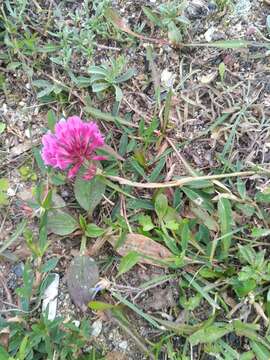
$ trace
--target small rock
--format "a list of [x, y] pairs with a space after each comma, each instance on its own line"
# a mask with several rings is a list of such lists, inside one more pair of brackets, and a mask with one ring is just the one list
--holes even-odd
[[175, 74], [171, 72], [167, 69], [164, 69], [161, 74], [161, 81], [163, 86], [167, 88], [171, 88], [173, 86], [176, 76]]
[[94, 337], [98, 337], [100, 334], [102, 330], [102, 321], [99, 319], [97, 320], [91, 325], [92, 329], [91, 335]]
[[21, 277], [22, 277], [24, 269], [24, 265], [23, 263], [19, 263], [17, 264], [12, 268], [14, 269], [12, 269], [16, 276], [20, 278]]
[[44, 293], [44, 298], [42, 306], [42, 311], [44, 314], [47, 310], [48, 312], [48, 319], [50, 320], [54, 320], [56, 316], [57, 304], [57, 300], [59, 284], [59, 279], [60, 279], [59, 275], [55, 273], [54, 275], [54, 279], [46, 289]]
[[126, 350], [128, 346], [128, 342], [124, 340], [125, 341], [121, 341], [118, 345], [118, 347], [122, 349], [122, 350]]
[[7, 195], [11, 197], [15, 196], [16, 195], [16, 191], [14, 189], [10, 188], [8, 188], [7, 191]]
[[211, 42], [212, 40], [213, 34], [215, 33], [216, 29], [215, 27], [211, 27], [205, 32], [204, 36], [207, 42]]

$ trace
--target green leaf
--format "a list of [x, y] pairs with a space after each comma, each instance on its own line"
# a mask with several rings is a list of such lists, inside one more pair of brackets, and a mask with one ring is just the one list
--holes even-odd
[[121, 102], [121, 101], [123, 97], [123, 93], [120, 87], [116, 85], [113, 85], [115, 90], [115, 98], [117, 102]]
[[129, 69], [123, 74], [119, 76], [115, 79], [115, 82], [118, 83], [124, 82], [128, 80], [135, 75], [136, 71], [134, 68], [131, 68]]
[[257, 360], [269, 360], [270, 358], [270, 351], [263, 345], [255, 341], [250, 341], [251, 346], [253, 351], [254, 351]]
[[119, 265], [119, 270], [117, 276], [117, 277], [123, 274], [128, 271], [134, 266], [137, 264], [141, 256], [140, 254], [135, 251], [131, 251], [121, 259], [121, 261]]
[[6, 124], [2, 122], [0, 122], [0, 134], [1, 134], [5, 131], [6, 127]]
[[64, 236], [73, 233], [79, 226], [78, 222], [70, 215], [64, 212], [60, 211], [53, 211], [49, 213], [48, 218], [48, 229], [55, 234]]
[[99, 204], [102, 199], [105, 192], [106, 186], [99, 176], [95, 176], [91, 181], [82, 179], [82, 173], [80, 172], [77, 176], [74, 185], [74, 189], [75, 197], [81, 207], [89, 213], [92, 214], [97, 205]]
[[207, 210], [211, 213], [214, 211], [214, 207], [212, 203], [207, 197], [207, 196], [203, 191], [192, 189], [188, 187], [182, 187], [181, 189], [190, 200], [196, 205]]
[[107, 76], [107, 70], [106, 70], [103, 68], [99, 66], [90, 66], [88, 70], [88, 73], [91, 74], [99, 74], [105, 76]]
[[168, 25], [168, 37], [170, 41], [174, 44], [179, 44], [182, 40], [182, 35], [180, 30], [178, 29], [173, 21], [170, 21]]
[[110, 84], [109, 83], [101, 82], [96, 82], [98, 83], [93, 83], [92, 86], [92, 91], [95, 92], [100, 92], [105, 90], [109, 88], [110, 86]]
[[256, 259], [256, 253], [254, 249], [251, 246], [247, 245], [246, 246], [238, 245], [240, 256], [241, 261], [243, 260], [248, 263], [248, 264], [253, 265]]
[[0, 254], [4, 252], [10, 245], [18, 239], [18, 238], [23, 232], [27, 224], [27, 220], [22, 220], [22, 222], [17, 225], [16, 229], [10, 237], [10, 238], [6, 240], [0, 248]]
[[144, 232], [145, 231], [149, 231], [152, 230], [155, 226], [152, 221], [151, 217], [148, 215], [140, 215], [138, 221], [139, 219], [139, 223], [142, 227]]
[[256, 282], [254, 279], [250, 279], [243, 282], [238, 280], [239, 279], [235, 279], [231, 282], [233, 283], [233, 288], [235, 291], [238, 297], [241, 298], [246, 296], [257, 287]]
[[1, 360], [12, 360], [15, 358], [11, 358], [4, 348], [0, 345], [0, 356]]
[[148, 179], [150, 181], [148, 182], [153, 182], [157, 181], [161, 172], [165, 165], [166, 161], [166, 157], [162, 157], [157, 163], [156, 167], [154, 169]]
[[186, 251], [188, 244], [189, 241], [191, 237], [191, 233], [190, 232], [188, 220], [184, 220], [184, 222], [181, 233], [181, 243], [182, 251]]
[[20, 345], [19, 352], [19, 356], [18, 360], [24, 360], [26, 358], [26, 354], [28, 342], [28, 336], [25, 336], [22, 341]]
[[222, 82], [224, 81], [225, 71], [226, 71], [226, 67], [224, 63], [225, 62], [221, 62], [219, 65], [218, 69], [220, 77]]
[[150, 8], [143, 6], [142, 9], [147, 18], [154, 24], [161, 27], [162, 26], [162, 22], [161, 21], [158, 17]]
[[54, 132], [55, 125], [57, 121], [56, 115], [54, 111], [53, 110], [49, 110], [47, 114], [48, 124], [48, 128], [52, 131], [50, 132]]
[[270, 235], [270, 229], [258, 228], [253, 228], [252, 231], [251, 235], [254, 237], [258, 238], [263, 237]]
[[256, 201], [262, 203], [270, 203], [270, 188], [265, 189], [262, 193], [261, 191], [256, 193], [255, 200]]
[[162, 220], [166, 214], [168, 209], [168, 200], [166, 196], [163, 194], [161, 193], [156, 197], [155, 202], [155, 210], [158, 216], [159, 220]]
[[233, 224], [232, 213], [231, 204], [229, 200], [221, 197], [219, 200], [218, 205], [218, 212], [221, 230], [221, 236], [227, 235], [221, 240], [221, 241], [223, 253], [222, 252], [222, 257], [225, 258], [228, 256], [228, 252], [230, 247], [232, 238], [232, 234], [228, 234], [232, 232], [232, 222]]
[[39, 99], [45, 96], [50, 94], [54, 91], [55, 87], [55, 85], [51, 84], [53, 85], [50, 85], [45, 88], [39, 92], [37, 94], [37, 98]]
[[7, 191], [9, 187], [9, 182], [7, 178], [1, 178], [0, 181], [0, 192], [5, 191]]
[[86, 229], [86, 233], [85, 231], [86, 236], [93, 238], [96, 238], [103, 235], [105, 231], [105, 230], [97, 226], [96, 224], [92, 223], [91, 224], [87, 224]]
[[212, 343], [223, 337], [225, 335], [233, 331], [233, 326], [230, 324], [222, 324], [222, 326], [218, 326], [214, 324], [213, 325], [207, 326], [197, 331], [189, 337], [189, 341], [191, 344], [193, 346], [204, 343]]
[[189, 282], [190, 286], [191, 286], [199, 292], [209, 303], [213, 308], [220, 309], [219, 305], [211, 298], [206, 289], [201, 287], [189, 274], [185, 273], [183, 273], [183, 277]]
[[234, 39], [230, 40], [223, 40], [207, 43], [207, 46], [211, 47], [215, 47], [223, 49], [231, 49], [246, 48], [250, 44], [248, 41], [239, 39]]
[[55, 257], [50, 259], [47, 262], [41, 266], [41, 272], [46, 273], [47, 273], [53, 270], [56, 266], [59, 260], [57, 257]]
[[96, 311], [103, 311], [111, 309], [115, 307], [115, 305], [106, 303], [105, 302], [97, 301], [90, 301], [88, 304], [88, 306], [91, 310]]

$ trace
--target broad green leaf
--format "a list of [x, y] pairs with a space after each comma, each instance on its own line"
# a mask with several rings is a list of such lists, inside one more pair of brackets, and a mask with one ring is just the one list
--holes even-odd
[[228, 234], [232, 232], [232, 222], [233, 224], [232, 213], [231, 204], [229, 200], [225, 198], [220, 198], [218, 204], [218, 214], [220, 223], [221, 235], [222, 236], [226, 235], [221, 241], [223, 253], [222, 251], [222, 257], [226, 258], [228, 256], [228, 252], [230, 247], [232, 238], [232, 234]]
[[223, 337], [225, 335], [233, 331], [233, 326], [230, 324], [222, 324], [222, 326], [213, 324], [213, 325], [208, 326], [201, 329], [197, 331], [189, 337], [189, 341], [193, 347], [194, 346], [199, 344], [208, 343], [212, 343]]
[[134, 266], [137, 264], [141, 256], [140, 254], [135, 251], [131, 251], [121, 259], [121, 261], [119, 265], [119, 270], [117, 276], [117, 277], [123, 274], [128, 271]]
[[45, 88], [39, 92], [37, 94], [37, 98], [39, 99], [45, 96], [50, 94], [54, 91], [55, 87], [55, 85], [51, 84], [53, 85], [50, 85]]
[[234, 279], [232, 282], [233, 284], [233, 288], [240, 299], [241, 298], [246, 296], [257, 287], [256, 282], [254, 279], [247, 280], [243, 282], [239, 281], [238, 279]]
[[99, 227], [95, 224], [91, 223], [92, 224], [87, 224], [86, 229], [86, 233], [85, 231], [86, 236], [93, 238], [96, 238], [103, 235], [105, 231], [105, 230]]
[[134, 210], [143, 210], [141, 209], [150, 210], [154, 210], [154, 207], [151, 201], [150, 200], [142, 199], [128, 199], [127, 202], [127, 208]]
[[155, 200], [155, 210], [160, 221], [161, 220], [162, 220], [166, 214], [168, 209], [168, 200], [166, 196], [162, 193], [159, 193]]
[[2, 122], [0, 122], [0, 134], [1, 134], [5, 131], [6, 127], [6, 124]]
[[140, 215], [138, 220], [140, 225], [142, 226], [143, 230], [144, 231], [148, 231], [152, 230], [155, 226], [152, 221], [151, 217], [148, 215]]
[[107, 303], [100, 301], [91, 301], [88, 303], [88, 307], [92, 310], [97, 311], [103, 311], [111, 309], [115, 307], [115, 305]]
[[105, 90], [109, 88], [110, 86], [110, 84], [106, 82], [96, 82], [98, 83], [94, 83], [93, 82], [92, 87], [93, 92], [100, 92]]
[[91, 74], [99, 74], [104, 76], [104, 78], [107, 74], [107, 70], [106, 70], [103, 68], [99, 66], [90, 66], [88, 69], [88, 73]]
[[118, 83], [124, 82], [128, 80], [135, 75], [136, 71], [134, 68], [131, 68], [129, 69], [123, 74], [119, 76], [115, 79], [115, 82]]
[[92, 180], [83, 180], [81, 171], [77, 176], [74, 185], [74, 189], [75, 197], [78, 202], [82, 208], [92, 214], [97, 205], [99, 204], [102, 199], [105, 192], [106, 186], [99, 176], [95, 176]]
[[252, 231], [251, 235], [254, 237], [258, 238], [263, 237], [270, 235], [270, 229], [258, 228], [253, 228]]
[[1, 178], [0, 181], [0, 192], [5, 191], [7, 191], [9, 187], [9, 182], [7, 178]]
[[182, 187], [181, 189], [190, 200], [196, 205], [209, 211], [211, 213], [210, 214], [214, 211], [214, 207], [212, 202], [209, 199], [207, 195], [203, 191], [199, 190], [192, 189], [188, 187]]
[[251, 265], [253, 265], [256, 259], [256, 253], [255, 251], [251, 246], [247, 245], [246, 246], [238, 245], [240, 256], [241, 261], [242, 259], [246, 262]]
[[158, 16], [149, 8], [144, 6], [143, 5], [142, 9], [147, 18], [154, 24], [158, 26], [162, 26], [162, 23]]
[[210, 216], [207, 211], [201, 208], [193, 206], [191, 206], [191, 210], [196, 216], [200, 221], [203, 224], [210, 230], [214, 231], [218, 231], [219, 227], [216, 221], [213, 216]]
[[255, 199], [257, 202], [264, 203], [270, 203], [270, 188], [265, 189], [263, 192], [260, 191], [256, 193]]
[[1, 360], [14, 360], [12, 359], [16, 360], [15, 359], [10, 357], [6, 350], [0, 345], [0, 356]]
[[73, 233], [79, 226], [78, 222], [70, 215], [64, 212], [60, 211], [51, 211], [48, 216], [48, 229], [55, 234], [64, 236]]

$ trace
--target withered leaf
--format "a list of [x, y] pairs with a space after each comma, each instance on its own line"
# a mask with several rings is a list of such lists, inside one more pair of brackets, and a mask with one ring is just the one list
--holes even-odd
[[[172, 253], [168, 249], [162, 245], [151, 239], [145, 236], [140, 234], [132, 233], [133, 234], [128, 234], [123, 244], [115, 250], [120, 254], [118, 255], [124, 256], [132, 251], [135, 251], [142, 255], [138, 262], [148, 264], [159, 266], [163, 266], [154, 261], [156, 260], [159, 261], [167, 259], [173, 257]], [[117, 243], [117, 237], [110, 237], [108, 240], [114, 248]], [[152, 259], [144, 258], [144, 256], [153, 258]]]
[[73, 260], [67, 272], [67, 280], [68, 290], [72, 300], [76, 306], [77, 306], [83, 311], [87, 311], [87, 304], [92, 300], [95, 293], [94, 287], [99, 280], [99, 272], [98, 267], [95, 261], [91, 257], [85, 256], [76, 256]]

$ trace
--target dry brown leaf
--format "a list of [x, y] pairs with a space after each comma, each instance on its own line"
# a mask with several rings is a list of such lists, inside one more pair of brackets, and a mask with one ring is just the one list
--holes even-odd
[[109, 7], [106, 11], [105, 15], [107, 19], [111, 21], [116, 27], [124, 32], [128, 33], [128, 34], [143, 40], [156, 43], [160, 45], [169, 45], [171, 44], [167, 41], [163, 39], [159, 39], [151, 38], [141, 35], [131, 30], [124, 19], [120, 17], [118, 13], [113, 9]]
[[[133, 234], [128, 234], [125, 240], [123, 245], [116, 249], [117, 253], [122, 256], [124, 256], [132, 251], [136, 251], [143, 256], [141, 258], [139, 261], [139, 263], [149, 264], [157, 266], [163, 266], [155, 262], [155, 260], [160, 261], [173, 257], [173, 255], [167, 248], [153, 240], [145, 236], [140, 234], [132, 233]], [[110, 237], [108, 240], [113, 247], [117, 244], [118, 237]], [[147, 259], [143, 257], [144, 256], [150, 257], [154, 260]]]
[[8, 327], [4, 328], [0, 331], [0, 345], [7, 350], [8, 349], [9, 341], [9, 337], [10, 331]]
[[124, 354], [120, 352], [116, 351], [111, 351], [113, 352], [109, 352], [106, 356], [106, 360], [128, 360], [128, 357]]

